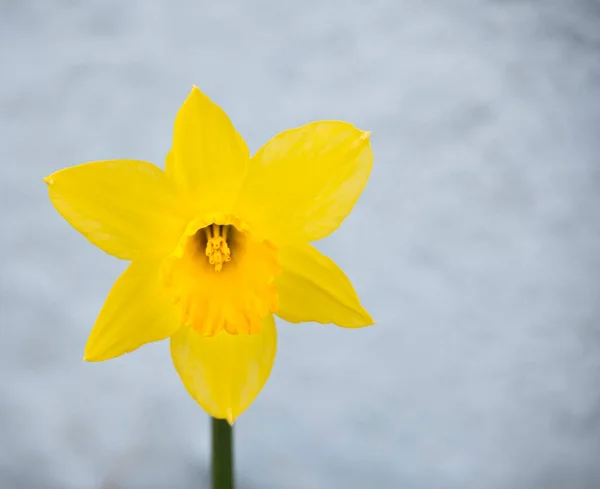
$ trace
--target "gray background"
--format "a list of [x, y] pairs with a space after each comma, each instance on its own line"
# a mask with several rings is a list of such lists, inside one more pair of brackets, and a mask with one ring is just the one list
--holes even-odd
[[278, 131], [319, 118], [341, 118], [371, 131], [376, 161], [368, 188], [341, 230], [321, 245], [347, 271], [378, 326], [354, 331], [315, 325], [280, 325], [279, 354], [273, 374], [263, 393], [236, 425], [238, 476], [242, 488], [402, 488], [409, 489], [600, 488], [600, 364], [599, 289], [600, 255], [600, 5], [593, 1], [507, 1], [459, 0], [178, 2], [165, 0], [109, 1], [0, 1], [0, 266], [0, 488], [198, 488], [206, 475], [209, 451], [206, 415], [186, 394], [171, 365], [167, 342], [151, 346], [104, 365], [81, 362], [85, 340], [108, 290], [125, 264], [92, 247], [60, 218], [49, 203], [42, 176], [78, 162], [124, 157], [161, 163], [169, 146], [175, 113], [194, 82], [227, 110], [253, 151]]

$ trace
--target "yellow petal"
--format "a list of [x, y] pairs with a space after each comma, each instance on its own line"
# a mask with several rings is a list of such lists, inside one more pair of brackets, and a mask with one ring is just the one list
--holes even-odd
[[100, 313], [86, 345], [84, 359], [88, 361], [104, 361], [132, 351], [147, 343], [164, 339], [174, 334], [179, 328], [178, 314], [170, 298], [163, 287], [159, 262], [139, 262], [131, 263], [115, 283]]
[[228, 420], [231, 424], [252, 403], [268, 379], [276, 355], [276, 329], [273, 315], [265, 317], [260, 333], [256, 334], [241, 334], [233, 335], [225, 331], [212, 336], [201, 336], [191, 327], [184, 327], [171, 338], [171, 352], [174, 364], [188, 392], [211, 416]]
[[196, 87], [194, 87], [176, 116], [172, 152], [167, 163], [167, 172], [180, 186], [189, 190], [193, 194], [199, 214], [214, 212], [226, 213], [231, 211], [232, 206], [238, 195], [249, 165], [249, 152], [246, 144], [222, 109], [214, 103]]
[[339, 267], [330, 259], [310, 245], [282, 246], [279, 257], [282, 273], [275, 283], [279, 294], [279, 307], [277, 313], [284, 320], [295, 323], [302, 322], [334, 323], [339, 326], [353, 328], [366, 326], [374, 324], [373, 319], [360, 303], [359, 299], [349, 279]]
[[59, 213], [91, 242], [108, 253], [120, 258], [132, 260], [141, 255], [168, 252], [174, 247], [186, 224], [186, 220], [182, 213], [186, 208], [181, 204], [175, 187], [162, 170], [147, 162], [127, 160], [115, 160], [88, 163], [67, 168], [54, 173], [44, 179], [48, 186], [50, 199]]
[[165, 160], [165, 171], [168, 175], [172, 175], [174, 170], [173, 171], [174, 159], [173, 152], [170, 150], [167, 154]]
[[263, 230], [278, 242], [312, 241], [325, 237], [336, 229], [352, 209], [365, 186], [371, 170], [373, 158], [369, 140], [369, 133], [358, 130], [349, 123], [337, 121], [319, 121], [286, 131], [274, 137], [252, 158], [251, 166], [234, 213], [250, 222], [252, 226]]

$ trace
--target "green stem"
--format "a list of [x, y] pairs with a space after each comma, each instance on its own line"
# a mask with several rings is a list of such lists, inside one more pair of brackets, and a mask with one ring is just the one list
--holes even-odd
[[213, 418], [212, 419], [212, 489], [234, 489], [233, 461], [233, 429], [226, 420]]

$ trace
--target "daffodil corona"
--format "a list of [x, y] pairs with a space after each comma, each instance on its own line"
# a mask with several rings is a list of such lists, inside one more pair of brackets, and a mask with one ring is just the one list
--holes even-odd
[[128, 353], [147, 343], [170, 338], [173, 363], [190, 395], [213, 417], [227, 419], [230, 423], [253, 402], [269, 377], [276, 353], [276, 331], [273, 314], [293, 323], [312, 321], [352, 328], [374, 324], [370, 316], [361, 305], [354, 288], [340, 268], [309, 244], [332, 233], [350, 212], [366, 184], [373, 163], [368, 134], [342, 121], [318, 121], [278, 134], [251, 157], [245, 143], [224, 112], [195, 86], [176, 116], [172, 148], [166, 158], [165, 171], [144, 161], [120, 160], [93, 162], [67, 168], [45, 178], [51, 201], [61, 215], [90, 241], [107, 253], [132, 262], [115, 283], [97, 319], [85, 349], [86, 361], [103, 361]]

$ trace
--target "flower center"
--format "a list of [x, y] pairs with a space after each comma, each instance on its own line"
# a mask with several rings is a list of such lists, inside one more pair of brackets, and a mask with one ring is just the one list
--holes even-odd
[[205, 219], [191, 222], [184, 233], [177, 248], [163, 262], [163, 281], [180, 313], [181, 325], [193, 327], [202, 336], [212, 336], [224, 330], [231, 334], [255, 334], [259, 332], [264, 318], [278, 309], [278, 296], [274, 281], [280, 271], [277, 248], [270, 242], [252, 234], [251, 229], [238, 219], [231, 216], [220, 216], [215, 219]]
[[212, 226], [208, 226], [204, 229], [207, 241], [205, 253], [208, 258], [209, 263], [215, 267], [215, 271], [220, 272], [223, 266], [223, 263], [231, 261], [231, 251], [227, 242], [227, 237], [230, 226], [213, 224]]

